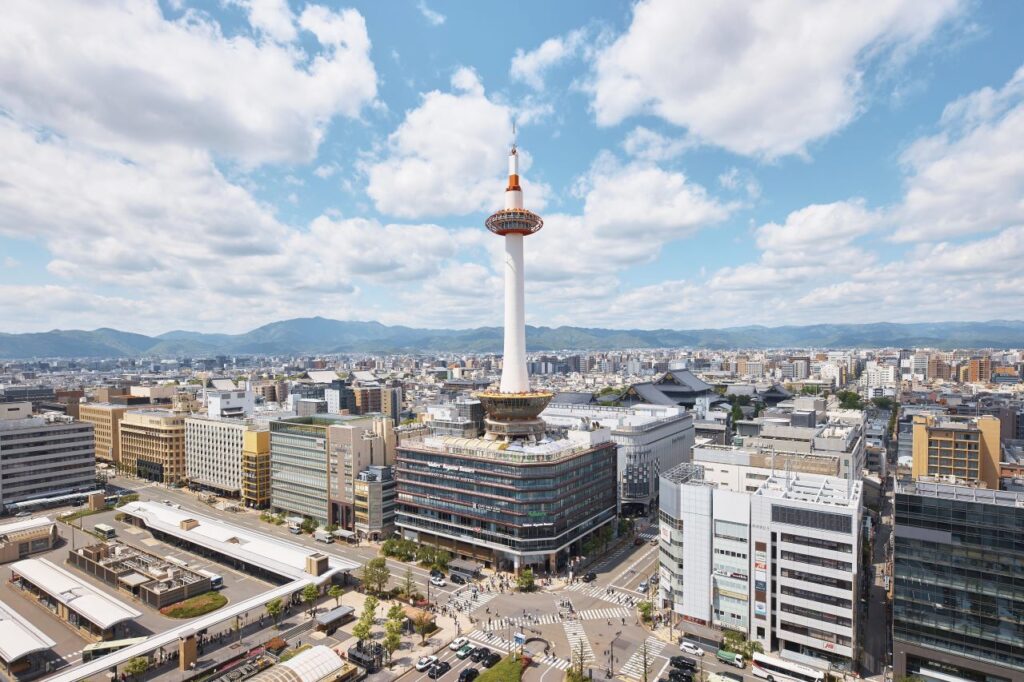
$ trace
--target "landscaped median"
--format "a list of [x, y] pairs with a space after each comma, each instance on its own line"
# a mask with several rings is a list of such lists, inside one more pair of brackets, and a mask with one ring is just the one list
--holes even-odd
[[197, 617], [219, 609], [227, 603], [228, 599], [218, 592], [211, 591], [159, 609], [166, 617], [184, 619]]
[[485, 670], [476, 678], [475, 682], [520, 682], [522, 678], [523, 661], [517, 657], [507, 656], [491, 668]]

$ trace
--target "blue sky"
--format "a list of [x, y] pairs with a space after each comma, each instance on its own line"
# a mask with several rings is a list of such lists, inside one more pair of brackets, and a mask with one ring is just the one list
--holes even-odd
[[35, 2], [13, 2], [0, 36], [0, 332], [108, 326], [153, 334], [175, 329], [239, 332], [276, 319], [313, 315], [430, 327], [466, 327], [501, 323], [501, 244], [481, 223], [501, 202], [511, 121], [518, 121], [526, 204], [545, 217], [545, 228], [527, 241], [527, 316], [530, 324], [685, 328], [842, 322], [1020, 319], [1024, 310], [1024, 83], [1021, 3], [895, 0], [884, 3], [693, 2], [345, 3], [274, 0]]

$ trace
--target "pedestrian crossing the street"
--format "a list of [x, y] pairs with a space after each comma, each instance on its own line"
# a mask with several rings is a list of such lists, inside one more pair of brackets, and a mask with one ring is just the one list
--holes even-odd
[[628, 608], [622, 607], [591, 609], [578, 612], [577, 616], [579, 620], [620, 620], [624, 618], [632, 617], [632, 613]]
[[[639, 680], [644, 679], [644, 661], [645, 657], [644, 646], [642, 643], [637, 651], [632, 655], [618, 673], [621, 676]], [[654, 658], [659, 655], [666, 645], [664, 641], [654, 637], [648, 637], [646, 641], [646, 656], [648, 679], [653, 676], [653, 672], [656, 668]]]
[[490, 592], [478, 592], [475, 600], [471, 591], [467, 590], [463, 590], [451, 597], [447, 603], [451, 607], [456, 608], [464, 613], [470, 613], [475, 611], [484, 606], [496, 597], [496, 593]]
[[564, 621], [563, 628], [570, 647], [570, 660], [579, 659], [582, 647], [582, 658], [585, 665], [591, 663], [596, 659], [586, 634], [581, 624], [577, 621]]

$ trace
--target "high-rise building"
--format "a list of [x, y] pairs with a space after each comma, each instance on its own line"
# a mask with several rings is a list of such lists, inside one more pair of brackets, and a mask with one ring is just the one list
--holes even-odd
[[928, 476], [950, 479], [954, 477], [963, 482], [977, 482], [997, 490], [999, 486], [1000, 440], [1000, 420], [986, 415], [975, 417], [944, 415], [916, 415], [913, 421], [913, 451], [912, 474], [914, 478]]
[[185, 416], [169, 410], [155, 409], [140, 409], [125, 413], [120, 422], [121, 454], [120, 469], [148, 480], [169, 484], [184, 482], [186, 477], [185, 454]]
[[211, 490], [230, 497], [240, 497], [243, 489], [243, 456], [246, 432], [261, 430], [255, 423], [240, 418], [191, 416], [185, 419], [185, 441], [186, 475], [190, 485]]
[[558, 439], [547, 433], [540, 415], [554, 394], [530, 389], [526, 362], [523, 240], [543, 227], [542, 218], [524, 208], [518, 173], [518, 151], [514, 144], [509, 155], [509, 179], [505, 194], [505, 207], [486, 219], [488, 229], [505, 240], [505, 283], [504, 352], [499, 389], [476, 394], [486, 413], [484, 436], [472, 438], [438, 435], [404, 438], [399, 448], [395, 466], [398, 488], [396, 524], [405, 537], [444, 547], [457, 556], [479, 560], [488, 565], [517, 571], [530, 565], [554, 572], [567, 566], [571, 557], [581, 553], [583, 540], [616, 519], [616, 446], [609, 431], [583, 419]]
[[924, 680], [974, 680], [987, 682], [1024, 680], [1024, 585], [1021, 578], [1024, 561], [1024, 494], [922, 481], [896, 483], [895, 498], [893, 617], [893, 658], [894, 680], [911, 676]]
[[401, 420], [403, 393], [401, 386], [394, 386], [386, 385], [381, 388], [381, 411], [384, 415], [392, 420], [395, 425], [399, 424]]
[[973, 383], [990, 383], [992, 379], [992, 368], [990, 358], [983, 356], [970, 358], [968, 365], [968, 370], [967, 381]]
[[93, 424], [95, 441], [94, 450], [95, 460], [115, 466], [120, 466], [120, 423], [125, 413], [131, 409], [129, 406], [102, 402], [104, 403], [84, 403], [79, 406], [79, 412], [80, 420]]
[[396, 502], [396, 483], [391, 466], [369, 466], [358, 475], [354, 483], [354, 530], [360, 537], [378, 540], [390, 537], [394, 529]]
[[75, 420], [64, 415], [51, 417], [33, 416], [30, 402], [0, 403], [0, 508], [7, 508], [13, 504], [91, 491], [96, 489], [96, 480], [92, 424]]
[[743, 632], [746, 638], [760, 642], [765, 651], [773, 651], [820, 669], [853, 670], [856, 666], [861, 517], [861, 482], [803, 473], [768, 473], [753, 492], [705, 477], [713, 467], [687, 462], [661, 475], [660, 518], [660, 606], [673, 610], [685, 631], [688, 623]]
[[261, 509], [269, 506], [271, 498], [270, 435], [268, 427], [257, 430], [248, 428], [243, 434], [242, 467], [242, 501], [246, 506]]

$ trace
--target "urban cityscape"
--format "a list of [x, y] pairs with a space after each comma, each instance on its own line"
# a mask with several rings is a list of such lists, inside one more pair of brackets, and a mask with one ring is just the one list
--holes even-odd
[[0, 673], [6, 680], [229, 682], [589, 682], [1024, 682], [1024, 72], [1024, 6], [983, 2], [719, 3], [643, 0], [608, 3], [320, 3], [314, 0], [13, 2], [0, 25], [0, 292]]

